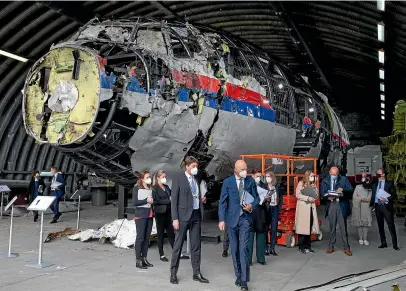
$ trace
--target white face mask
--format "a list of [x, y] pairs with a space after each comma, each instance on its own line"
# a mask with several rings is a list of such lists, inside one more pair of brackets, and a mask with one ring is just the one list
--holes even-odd
[[365, 182], [366, 178], [364, 177], [360, 180], [363, 182]]
[[309, 179], [310, 182], [314, 182], [315, 178], [314, 176], [310, 176]]
[[191, 175], [195, 176], [196, 174], [197, 176], [198, 171], [197, 167], [193, 168], [191, 170]]
[[242, 178], [246, 178], [247, 174], [247, 171], [245, 170], [240, 172], [239, 171], [239, 176]]
[[162, 184], [166, 184], [167, 182], [166, 177], [162, 178], [160, 180]]
[[271, 183], [272, 182], [272, 178], [270, 177], [266, 177], [266, 181], [267, 183]]
[[260, 177], [255, 177], [255, 181], [258, 185], [260, 181]]
[[144, 180], [144, 181], [146, 185], [150, 185], [152, 183], [151, 178], [148, 178]]

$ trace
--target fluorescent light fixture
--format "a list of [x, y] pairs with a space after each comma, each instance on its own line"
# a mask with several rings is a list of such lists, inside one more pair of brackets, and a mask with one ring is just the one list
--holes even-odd
[[385, 115], [385, 111], [383, 110], [381, 110], [381, 114], [384, 115]]
[[385, 11], [385, 0], [377, 0], [377, 9], [380, 11]]
[[384, 120], [385, 120], [385, 116], [383, 115], [381, 115], [381, 119]]
[[384, 78], [385, 80], [385, 73], [384, 69], [380, 68], [382, 69], [379, 69], [379, 78], [383, 80]]
[[385, 109], [385, 103], [381, 103], [381, 108], [384, 109]]
[[380, 91], [384, 92], [385, 91], [385, 87], [384, 83], [380, 83]]
[[314, 108], [309, 108], [309, 112], [311, 113], [314, 112]]
[[0, 51], [0, 55], [6, 56], [7, 57], [12, 58], [19, 61], [23, 62], [27, 62], [29, 60], [25, 58], [24, 58], [8, 52], [1, 50]]
[[282, 89], [283, 88], [283, 84], [281, 82], [278, 86], [279, 89]]
[[383, 94], [380, 95], [380, 100], [384, 102], [385, 100], [385, 95]]
[[379, 63], [384, 64], [385, 60], [385, 53], [383, 49], [382, 49], [378, 51], [378, 55]]
[[382, 42], [386, 41], [385, 40], [385, 27], [384, 22], [383, 24], [382, 22], [377, 24], [378, 40]]

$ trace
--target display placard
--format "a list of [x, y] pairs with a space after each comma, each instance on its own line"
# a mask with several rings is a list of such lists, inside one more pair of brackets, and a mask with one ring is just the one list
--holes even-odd
[[11, 192], [11, 191], [7, 185], [0, 185], [0, 192]]
[[7, 211], [8, 208], [12, 206], [12, 205], [18, 198], [18, 196], [15, 196], [6, 206], [4, 210], [5, 211]]
[[54, 176], [52, 172], [40, 172], [40, 176], [43, 177], [53, 177]]
[[46, 211], [54, 201], [57, 198], [54, 196], [37, 196], [35, 199], [27, 209], [27, 210], [34, 211]]

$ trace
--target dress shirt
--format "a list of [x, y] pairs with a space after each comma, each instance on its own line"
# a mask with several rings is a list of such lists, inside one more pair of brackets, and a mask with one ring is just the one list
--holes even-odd
[[378, 183], [375, 196], [375, 203], [379, 204], [383, 204], [382, 203], [379, 199], [376, 194], [377, 194], [380, 189], [384, 190], [385, 186], [385, 180], [378, 180]]
[[[193, 208], [194, 210], [198, 210], [200, 206], [199, 195], [199, 187], [197, 183], [195, 178], [191, 175], [189, 175], [186, 171], [185, 174], [188, 180], [191, 190], [193, 197]], [[192, 185], [194, 185], [194, 190], [192, 186]]]

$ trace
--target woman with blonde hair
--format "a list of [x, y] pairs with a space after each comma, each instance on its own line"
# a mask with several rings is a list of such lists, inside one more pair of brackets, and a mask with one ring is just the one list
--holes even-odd
[[136, 260], [136, 267], [141, 269], [145, 269], [148, 267], [153, 267], [153, 265], [147, 261], [148, 246], [153, 224], [153, 217], [154, 215], [152, 206], [153, 202], [152, 195], [144, 199], [139, 199], [139, 190], [151, 190], [151, 186], [152, 182], [150, 174], [148, 171], [144, 171], [139, 174], [137, 183], [134, 187], [133, 191], [132, 200], [133, 206], [136, 206], [134, 219], [136, 226], [136, 240], [135, 244]]
[[319, 226], [315, 202], [317, 198], [307, 196], [302, 193], [303, 190], [308, 187], [312, 187], [316, 192], [318, 197], [318, 190], [315, 182], [316, 178], [314, 173], [311, 171], [306, 171], [304, 176], [302, 180], [298, 183], [296, 190], [296, 194], [297, 202], [295, 220], [295, 231], [298, 235], [299, 245], [299, 251], [303, 253], [314, 252], [311, 247], [311, 235], [320, 233]]
[[153, 189], [152, 193], [154, 209], [158, 240], [158, 245], [160, 260], [164, 262], [168, 262], [168, 259], [165, 257], [163, 247], [164, 239], [164, 235], [165, 231], [166, 231], [170, 245], [173, 248], [175, 237], [174, 230], [172, 225], [171, 212], [171, 191], [167, 183], [166, 173], [162, 170], [158, 170], [154, 175], [153, 180]]

